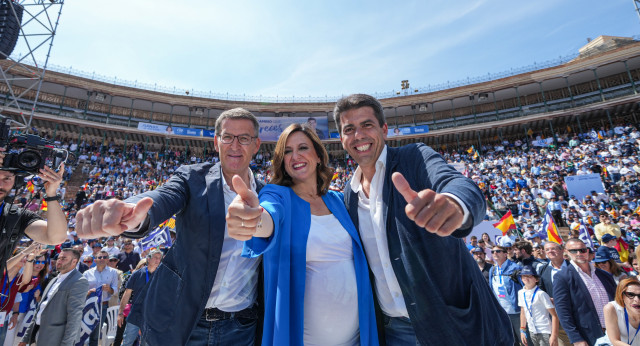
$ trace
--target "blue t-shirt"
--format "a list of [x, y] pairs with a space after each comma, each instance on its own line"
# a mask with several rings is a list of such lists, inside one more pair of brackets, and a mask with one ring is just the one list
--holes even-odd
[[135, 302], [135, 296], [144, 290], [146, 285], [151, 279], [154, 273], [155, 272], [148, 272], [148, 268], [146, 267], [134, 272], [129, 279], [126, 285], [126, 289], [131, 289], [132, 293], [130, 298], [129, 303]]

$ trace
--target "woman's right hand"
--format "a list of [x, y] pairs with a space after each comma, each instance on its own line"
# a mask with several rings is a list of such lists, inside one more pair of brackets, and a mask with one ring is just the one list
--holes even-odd
[[257, 227], [261, 220], [262, 216], [262, 209], [259, 204], [259, 200], [256, 194], [248, 188], [244, 182], [239, 176], [235, 175], [232, 179], [233, 188], [237, 194], [229, 206], [226, 218], [228, 232], [229, 236], [237, 240], [244, 241], [251, 239], [257, 231]]

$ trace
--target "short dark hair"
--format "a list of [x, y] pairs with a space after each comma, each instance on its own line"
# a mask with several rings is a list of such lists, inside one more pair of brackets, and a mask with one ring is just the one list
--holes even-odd
[[250, 120], [253, 124], [255, 132], [255, 136], [259, 136], [259, 124], [254, 114], [247, 110], [243, 108], [236, 108], [228, 110], [221, 113], [219, 117], [216, 119], [215, 126], [215, 133], [218, 137], [221, 133], [221, 127], [224, 120], [231, 119], [243, 119]]
[[386, 123], [382, 105], [375, 97], [364, 94], [354, 94], [341, 98], [336, 104], [333, 113], [334, 121], [338, 132], [341, 133], [341, 124], [340, 120], [341, 114], [347, 111], [364, 107], [371, 107], [378, 122], [381, 127]]
[[65, 248], [60, 250], [63, 252], [66, 252], [71, 253], [71, 254], [75, 259], [79, 261], [80, 257], [81, 257], [80, 253], [76, 250], [72, 248]]
[[330, 185], [333, 172], [333, 169], [328, 166], [328, 154], [317, 135], [309, 126], [296, 123], [290, 125], [281, 133], [275, 148], [273, 156], [273, 175], [270, 183], [285, 186], [292, 186], [293, 182], [291, 178], [286, 172], [284, 165], [284, 161], [286, 142], [289, 136], [296, 132], [302, 132], [309, 138], [321, 162], [317, 168], [317, 192], [320, 196], [326, 194]]
[[524, 241], [520, 241], [515, 243], [515, 247], [519, 250], [520, 250], [524, 249], [527, 254], [531, 255], [533, 251], [533, 247], [532, 246], [529, 242]]

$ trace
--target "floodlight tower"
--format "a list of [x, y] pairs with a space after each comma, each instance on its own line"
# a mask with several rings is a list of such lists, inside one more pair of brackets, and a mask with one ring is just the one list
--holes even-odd
[[23, 128], [26, 132], [30, 131], [32, 118], [35, 111], [50, 55], [64, 2], [64, 0], [0, 0], [0, 89], [8, 95], [4, 105], [0, 104], [0, 114], [18, 114], [22, 121], [13, 122], [11, 127]]

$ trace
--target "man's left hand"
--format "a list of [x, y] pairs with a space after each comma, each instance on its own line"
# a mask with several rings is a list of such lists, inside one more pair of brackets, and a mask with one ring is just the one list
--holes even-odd
[[42, 169], [40, 169], [40, 176], [44, 182], [45, 191], [47, 196], [51, 197], [56, 195], [58, 189], [62, 181], [62, 177], [64, 172], [64, 163], [61, 163], [58, 172], [57, 172], [48, 166], [46, 166]]
[[444, 237], [450, 235], [462, 225], [464, 214], [462, 207], [452, 198], [446, 195], [437, 193], [433, 190], [427, 189], [417, 192], [412, 189], [407, 181], [401, 173], [395, 172], [392, 176], [392, 180], [395, 187], [402, 195], [408, 203], [405, 208], [405, 212], [408, 218], [416, 223], [419, 227], [423, 227], [428, 231]]

